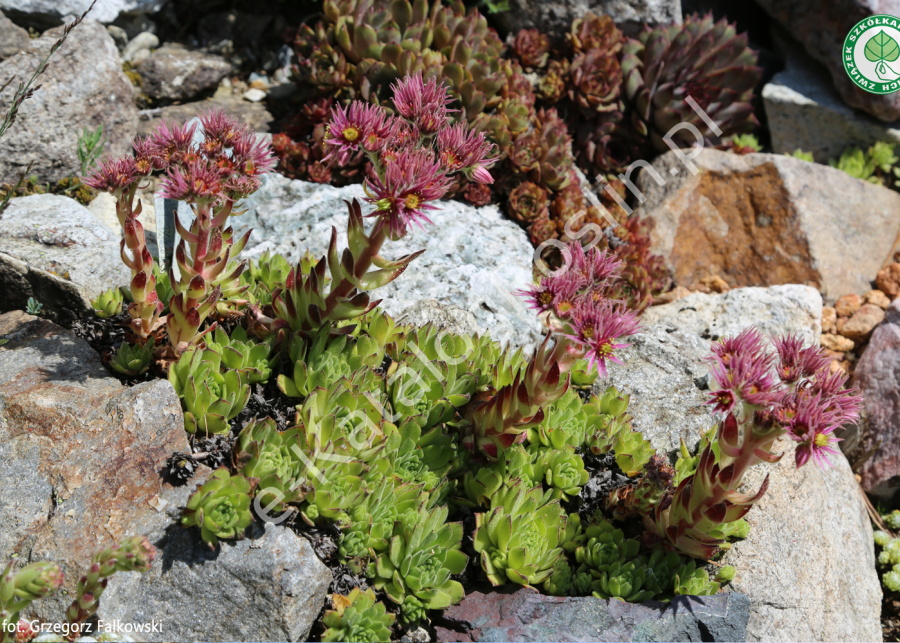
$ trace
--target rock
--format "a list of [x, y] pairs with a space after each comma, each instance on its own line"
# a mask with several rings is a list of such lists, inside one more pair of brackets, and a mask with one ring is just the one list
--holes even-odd
[[858, 343], [865, 341], [876, 327], [879, 324], [885, 319], [885, 311], [881, 308], [872, 304], [865, 304], [854, 313], [850, 318], [842, 327], [840, 331], [841, 335]]
[[117, 574], [109, 583], [98, 612], [100, 620], [128, 623], [162, 623], [164, 637], [173, 640], [303, 640], [321, 608], [332, 576], [306, 540], [282, 526], [251, 527], [251, 539], [222, 545], [215, 553], [202, 542], [196, 529], [184, 530], [178, 523], [183, 505], [210, 472], [204, 466], [187, 486], [172, 487], [158, 475], [171, 453], [190, 451], [179, 399], [167, 380], [153, 380], [127, 388], [106, 372], [90, 345], [48, 321], [15, 312], [0, 316], [0, 333], [7, 341], [0, 349], [0, 487], [5, 491], [0, 498], [0, 555], [5, 560], [15, 553], [24, 560], [53, 560], [64, 566], [67, 593], [33, 603], [30, 615], [46, 622], [58, 622], [94, 552], [131, 535], [146, 535], [160, 552], [151, 572]]
[[91, 310], [90, 300], [111, 287], [130, 283], [130, 272], [121, 260], [118, 238], [103, 226], [86, 208], [70, 198], [58, 195], [43, 194], [13, 199], [0, 220], [0, 293], [0, 312], [25, 308], [29, 296], [44, 304], [42, 315], [57, 321], [72, 322]]
[[[531, 283], [532, 247], [524, 231], [514, 223], [504, 218], [496, 206], [476, 208], [454, 201], [442, 201], [439, 209], [428, 214], [434, 225], [427, 225], [425, 231], [417, 229], [398, 242], [387, 242], [381, 254], [393, 259], [423, 249], [425, 253], [413, 261], [401, 277], [373, 294], [389, 313], [396, 316], [423, 299], [432, 299], [442, 304], [453, 304], [474, 314], [480, 330], [498, 341], [531, 350], [542, 338], [541, 326], [537, 318], [513, 292]], [[247, 213], [231, 221], [237, 235], [254, 228], [243, 255], [254, 258], [266, 251], [277, 252], [296, 262], [308, 249], [319, 258], [325, 253], [333, 225], [338, 229], [338, 247], [346, 243], [347, 206], [342, 200], [363, 199], [364, 193], [361, 184], [340, 188], [288, 179], [275, 173], [263, 176], [263, 187], [245, 202]], [[364, 203], [364, 213], [370, 208]]]
[[692, 449], [696, 448], [702, 434], [715, 424], [711, 409], [706, 403], [709, 399], [709, 368], [702, 360], [710, 355], [710, 342], [694, 333], [678, 331], [663, 325], [645, 326], [641, 333], [629, 339], [630, 347], [620, 350], [618, 355], [624, 364], [608, 363], [608, 378], [597, 380], [592, 390], [600, 395], [609, 386], [614, 386], [622, 393], [631, 395], [628, 411], [633, 417], [633, 428], [641, 432], [658, 451], [673, 452], [678, 449], [682, 440]]
[[126, 62], [133, 62], [138, 52], [146, 50], [149, 53], [151, 49], [157, 48], [160, 43], [158, 36], [150, 32], [141, 32], [129, 41], [122, 53], [122, 59]]
[[[882, 637], [880, 619], [882, 592], [876, 571], [872, 528], [853, 472], [843, 455], [829, 456], [835, 467], [823, 471], [810, 463], [798, 470], [795, 466], [793, 442], [784, 438], [775, 444], [774, 453], [786, 452], [781, 461], [774, 465], [763, 464], [749, 470], [740, 491], [756, 492], [768, 472], [769, 490], [745, 518], [750, 525], [748, 538], [735, 544], [721, 562], [735, 566], [737, 574], [731, 588], [750, 597], [750, 614], [746, 641], [879, 641]], [[813, 557], [804, 543], [815, 549]]]
[[7, 18], [1, 11], [0, 14], [0, 61], [12, 56], [27, 48], [30, 43], [30, 38], [27, 30], [20, 27]]
[[510, 0], [510, 10], [498, 13], [492, 16], [503, 32], [515, 33], [524, 28], [539, 28], [543, 32], [556, 37], [561, 43], [564, 34], [569, 32], [573, 20], [589, 11], [598, 14], [609, 14], [617, 24], [630, 32], [635, 32], [644, 24], [655, 25], [673, 23], [681, 23], [682, 14], [680, 0]]
[[889, 299], [893, 300], [900, 296], [900, 263], [893, 263], [877, 272], [876, 283], [877, 288], [886, 294]]
[[829, 350], [844, 353], [853, 350], [855, 344], [853, 340], [842, 336], [829, 333], [824, 333], [821, 337], [821, 346]]
[[[50, 25], [58, 25], [74, 16], [79, 16], [90, 7], [92, 0], [0, 0], [0, 9], [13, 16]], [[89, 15], [92, 20], [107, 23], [113, 22], [121, 13], [142, 13], [158, 11], [168, 0], [98, 0], [97, 4]]]
[[479, 332], [475, 316], [470, 312], [453, 305], [442, 305], [434, 300], [423, 300], [404, 310], [396, 319], [397, 323], [418, 327], [431, 323], [436, 327], [450, 333], [461, 335], [473, 335]]
[[853, 386], [859, 388], [864, 398], [864, 414], [867, 424], [867, 433], [870, 437], [874, 451], [862, 466], [860, 472], [862, 485], [865, 490], [881, 499], [890, 501], [900, 489], [900, 399], [897, 392], [900, 388], [900, 301], [895, 300], [887, 310], [885, 321], [876, 328], [854, 371]]
[[837, 316], [835, 308], [826, 305], [822, 310], [822, 333], [834, 333], [836, 330], [836, 326]]
[[124, 50], [128, 43], [128, 36], [125, 30], [115, 25], [107, 25], [107, 31], [113, 39], [120, 52]]
[[691, 294], [691, 291], [687, 288], [683, 286], [677, 286], [670, 291], [662, 294], [658, 296], [654, 296], [651, 305], [655, 306], [670, 303], [683, 298]]
[[758, 4], [773, 18], [788, 30], [792, 36], [800, 42], [814, 59], [825, 65], [831, 76], [832, 82], [846, 104], [869, 113], [886, 122], [897, 120], [900, 116], [900, 96], [896, 92], [882, 95], [870, 93], [856, 86], [845, 71], [842, 58], [844, 41], [848, 33], [859, 21], [876, 14], [900, 15], [900, 2], [893, 0], [874, 2], [867, 0], [850, 0], [823, 3], [818, 0], [798, 0], [787, 3], [780, 0], [756, 0]]
[[807, 286], [785, 285], [766, 288], [740, 288], [721, 294], [695, 293], [669, 304], [648, 308], [643, 317], [643, 324], [664, 324], [669, 328], [684, 332], [693, 332], [706, 339], [716, 340], [724, 336], [735, 335], [750, 326], [755, 326], [767, 336], [776, 337], [786, 334], [799, 334], [807, 345], [817, 345], [821, 334], [822, 298], [816, 290]]
[[237, 119], [243, 124], [250, 126], [255, 132], [267, 132], [274, 121], [274, 117], [266, 108], [264, 104], [243, 101], [239, 96], [218, 96], [212, 99], [159, 108], [142, 112], [138, 128], [138, 133], [143, 136], [151, 134], [162, 120], [183, 123], [212, 109], [222, 109], [229, 115]]
[[[51, 59], [47, 69], [38, 82], [40, 86], [33, 98], [24, 102], [20, 108], [17, 121], [0, 141], [0, 182], [14, 183], [29, 164], [33, 163], [30, 173], [41, 182], [54, 181], [80, 173], [81, 167], [77, 157], [78, 137], [83, 127], [95, 129], [102, 125], [106, 143], [105, 152], [111, 156], [122, 156], [131, 151], [131, 144], [137, 129], [137, 109], [134, 104], [132, 85], [122, 70], [118, 51], [112, 38], [103, 26], [93, 21], [86, 21], [73, 30], [67, 41]], [[30, 42], [24, 51], [0, 63], [0, 78], [28, 78], [61, 34], [63, 28], [56, 28]], [[15, 82], [0, 93], [0, 113], [7, 111], [15, 89]]]
[[258, 42], [263, 36], [273, 17], [272, 14], [248, 13], [233, 11], [209, 13], [205, 15], [198, 21], [197, 28], [201, 42], [206, 45], [216, 45], [225, 40], [240, 44], [249, 44]]
[[405, 632], [401, 638], [401, 643], [430, 643], [432, 639], [430, 633], [425, 628], [418, 626], [419, 627], [412, 628]]
[[774, 31], [776, 47], [780, 49], [786, 60], [786, 69], [776, 75], [763, 87], [762, 96], [774, 153], [789, 154], [798, 149], [812, 153], [816, 162], [823, 163], [839, 157], [845, 148], [854, 146], [866, 149], [878, 140], [900, 144], [900, 125], [887, 124], [870, 115], [857, 111], [846, 105], [834, 87], [830, 74], [787, 35]]
[[870, 280], [892, 253], [900, 227], [900, 194], [852, 177], [836, 169], [779, 155], [763, 154], [736, 155], [705, 148], [692, 161], [698, 174], [687, 171], [673, 151], [656, 159], [652, 165], [658, 180], [646, 169], [641, 172], [636, 183], [647, 199], [637, 213], [655, 222], [651, 234], [651, 251], [662, 256], [678, 284], [686, 285], [717, 273], [733, 287], [793, 283], [814, 286], [829, 302], [846, 293], [862, 294], [870, 290]]
[[304, 641], [323, 606], [333, 574], [317, 557], [308, 541], [284, 526], [267, 524], [261, 534], [237, 542], [223, 542], [215, 552], [202, 542], [196, 529], [186, 530], [174, 524], [165, 533], [159, 560], [147, 574], [118, 574], [111, 581], [103, 595], [98, 616], [105, 621], [148, 623], [154, 619], [162, 622], [164, 636], [173, 640], [266, 641]]
[[147, 32], [157, 35], [158, 29], [156, 22], [150, 18], [148, 14], [123, 14], [116, 19], [115, 26], [122, 28], [126, 33], [129, 40], [133, 39], [142, 33]]
[[842, 317], [851, 317], [863, 304], [863, 298], [856, 294], [850, 294], [839, 297], [835, 303], [834, 308], [836, 315]]
[[259, 88], [250, 88], [242, 94], [243, 98], [248, 101], [253, 103], [257, 103], [263, 101], [267, 96], [266, 92]]
[[437, 639], [441, 641], [644, 641], [745, 641], [749, 599], [740, 593], [724, 593], [713, 596], [680, 596], [668, 603], [653, 601], [639, 604], [588, 597], [558, 597], [543, 595], [528, 589], [507, 592], [499, 591], [486, 594], [477, 591], [469, 593], [460, 603], [445, 610], [441, 624], [436, 627]]
[[141, 76], [143, 91], [154, 100], [184, 100], [193, 98], [202, 92], [216, 87], [221, 79], [230, 71], [232, 65], [220, 56], [166, 45], [155, 51], [150, 56], [136, 64], [135, 68]]
[[890, 305], [891, 301], [883, 291], [879, 290], [871, 290], [865, 294], [864, 299], [865, 303], [876, 305], [884, 310]]

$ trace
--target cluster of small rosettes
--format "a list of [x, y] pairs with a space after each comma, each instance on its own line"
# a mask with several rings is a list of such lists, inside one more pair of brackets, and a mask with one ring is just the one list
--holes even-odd
[[628, 346], [617, 341], [640, 331], [637, 315], [628, 309], [623, 302], [613, 299], [611, 293], [619, 280], [624, 264], [612, 254], [594, 247], [585, 252], [580, 243], [572, 242], [563, 248], [564, 266], [550, 275], [543, 277], [540, 284], [519, 292], [539, 314], [550, 313], [555, 317], [563, 336], [584, 348], [590, 369], [597, 365], [600, 376], [606, 376], [606, 360], [621, 363], [613, 351]]
[[484, 134], [470, 129], [466, 123], [451, 125], [447, 104], [452, 101], [447, 87], [433, 78], [423, 80], [421, 73], [401, 79], [393, 87], [394, 116], [380, 106], [354, 100], [349, 106], [334, 108], [323, 143], [328, 152], [324, 159], [331, 164], [345, 165], [356, 154], [363, 152], [372, 163], [373, 169], [366, 178], [366, 200], [377, 208], [371, 216], [383, 217], [394, 239], [404, 236], [412, 224], [421, 225], [429, 220], [425, 212], [436, 208], [429, 204], [443, 197], [452, 184], [451, 175], [461, 173], [474, 182], [488, 184], [494, 181], [486, 168], [498, 159], [490, 156], [494, 146], [486, 140]]
[[264, 140], [258, 139], [248, 126], [243, 126], [220, 110], [213, 110], [200, 118], [203, 134], [198, 137], [196, 123], [182, 126], [162, 122], [150, 137], [136, 139], [134, 143], [134, 155], [106, 161], [83, 182], [95, 189], [119, 195], [134, 186], [136, 182], [156, 171], [166, 172], [162, 184], [162, 196], [191, 203], [218, 204], [224, 200], [236, 201], [256, 191], [260, 187], [259, 175], [270, 171], [276, 163], [270, 148]]
[[802, 466], [812, 458], [822, 467], [830, 466], [826, 454], [837, 454], [833, 447], [840, 439], [833, 434], [835, 430], [858, 419], [862, 399], [855, 391], [844, 388], [846, 377], [842, 372], [828, 373], [829, 359], [819, 347], [804, 347], [801, 337], [789, 335], [774, 341], [774, 355], [758, 330], [750, 328], [736, 336], [724, 339], [713, 346], [711, 373], [718, 386], [708, 404], [714, 405], [716, 411], [727, 413], [742, 411], [751, 414], [758, 431], [782, 430], [798, 444], [795, 457], [797, 466]]

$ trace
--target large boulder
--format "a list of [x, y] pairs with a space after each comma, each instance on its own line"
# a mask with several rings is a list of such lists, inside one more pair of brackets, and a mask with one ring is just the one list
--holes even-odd
[[876, 141], [900, 143], [900, 126], [896, 123], [887, 123], [853, 109], [845, 104], [836, 90], [826, 69], [812, 59], [798, 46], [785, 45], [782, 49], [786, 59], [786, 69], [775, 75], [763, 88], [762, 95], [773, 151], [779, 154], [790, 154], [798, 149], [812, 153], [816, 162], [823, 163], [839, 157], [846, 147], [854, 146], [866, 149]]
[[[64, 21], [80, 15], [89, 8], [93, 0], [0, 0], [0, 9], [20, 19], [51, 25], [57, 25]], [[113, 22], [120, 14], [156, 12], [169, 0], [98, 0], [90, 15], [91, 19], [105, 23]]]
[[[524, 231], [515, 223], [504, 218], [496, 206], [476, 208], [454, 201], [442, 201], [439, 210], [428, 212], [433, 225], [426, 225], [424, 230], [416, 229], [398, 242], [387, 242], [381, 251], [384, 256], [394, 259], [419, 250], [425, 250], [396, 281], [373, 292], [374, 298], [383, 300], [381, 306], [395, 317], [420, 300], [432, 299], [442, 304], [452, 304], [473, 313], [480, 329], [489, 330], [492, 339], [518, 346], [534, 347], [541, 339], [541, 327], [537, 318], [513, 292], [530, 284], [533, 249]], [[316, 258], [325, 255], [333, 226], [338, 230], [338, 248], [346, 247], [347, 207], [343, 200], [361, 199], [365, 196], [361, 184], [340, 188], [288, 179], [275, 173], [264, 177], [263, 187], [244, 203], [247, 213], [231, 221], [237, 235], [252, 227], [253, 232], [242, 256], [257, 257], [265, 251], [278, 252], [295, 262], [309, 249]], [[371, 208], [364, 203], [364, 213]]]
[[59, 322], [72, 322], [91, 310], [90, 300], [111, 287], [129, 285], [130, 271], [121, 260], [118, 236], [105, 227], [88, 209], [72, 199], [59, 195], [44, 194], [12, 199], [8, 208], [0, 219], [0, 293], [0, 312], [25, 308], [30, 296], [43, 304], [42, 315]]
[[30, 37], [28, 32], [14, 23], [0, 11], [0, 61], [12, 56], [25, 49], [30, 43]]
[[151, 135], [162, 121], [184, 123], [213, 109], [220, 109], [243, 124], [247, 125], [255, 132], [268, 132], [275, 118], [266, 108], [265, 103], [254, 103], [242, 100], [239, 96], [218, 96], [208, 99], [146, 110], [142, 110], [139, 114], [138, 134], [142, 136]]
[[843, 45], [848, 32], [859, 22], [875, 14], [900, 15], [900, 0], [838, 0], [827, 2], [816, 0], [794, 0], [787, 2], [780, 0], [756, 0], [758, 4], [771, 16], [789, 31], [791, 35], [802, 43], [808, 53], [828, 69], [833, 83], [846, 104], [869, 113], [886, 122], [897, 120], [900, 116], [900, 95], [896, 92], [885, 94], [874, 94], [857, 87], [850, 78], [843, 65]]
[[872, 444], [863, 446], [867, 450], [875, 448], [860, 470], [862, 487], [870, 493], [888, 501], [892, 500], [900, 489], [900, 299], [896, 299], [887, 310], [886, 320], [876, 328], [854, 371], [853, 384], [861, 390], [865, 400], [864, 412], [867, 425], [865, 432]]
[[811, 287], [791, 284], [766, 288], [754, 287], [734, 289], [722, 294], [693, 293], [672, 303], [651, 307], [645, 311], [642, 321], [647, 325], [663, 323], [670, 329], [693, 332], [706, 339], [717, 340], [724, 336], [735, 335], [750, 326], [755, 326], [766, 335], [775, 337], [787, 334], [800, 335], [806, 345], [818, 345], [821, 336], [822, 298], [818, 291]]
[[135, 67], [141, 78], [143, 91], [152, 99], [169, 101], [190, 99], [207, 90], [214, 89], [231, 69], [231, 65], [225, 59], [218, 55], [189, 50], [184, 48], [166, 45], [158, 49], [137, 63]]
[[[40, 182], [53, 181], [81, 173], [81, 166], [77, 156], [78, 138], [85, 126], [93, 131], [102, 125], [106, 153], [113, 156], [121, 156], [130, 151], [132, 141], [137, 131], [138, 112], [133, 100], [133, 87], [122, 69], [116, 44], [103, 25], [93, 21], [86, 21], [73, 30], [65, 43], [52, 57], [46, 70], [36, 82], [40, 87], [29, 100], [22, 103], [15, 123], [0, 140], [0, 182], [15, 182], [31, 163], [30, 175], [36, 176]], [[26, 79], [31, 75], [56, 41], [61, 37], [63, 27], [46, 31], [40, 38], [30, 41], [23, 51], [0, 63], [0, 79]], [[18, 81], [0, 92], [0, 113], [9, 109]]]
[[843, 455], [830, 456], [833, 467], [822, 471], [811, 462], [797, 470], [794, 458], [795, 443], [783, 438], [775, 444], [773, 451], [785, 453], [779, 464], [754, 466], [746, 475], [741, 491], [755, 492], [769, 474], [769, 489], [759, 502], [746, 516], [750, 528], [748, 538], [735, 544], [722, 562], [735, 566], [737, 573], [732, 589], [750, 596], [751, 602], [747, 641], [882, 641], [880, 618], [882, 591], [876, 570], [872, 529], [853, 471]]
[[187, 485], [174, 487], [160, 477], [166, 461], [175, 452], [189, 452], [180, 401], [167, 380], [154, 380], [126, 388], [102, 367], [99, 356], [86, 342], [47, 321], [14, 311], [0, 316], [0, 422], [0, 550], [0, 559], [51, 560], [62, 565], [66, 578], [65, 593], [33, 603], [27, 616], [46, 622], [60, 622], [93, 553], [128, 536], [146, 535], [160, 552], [151, 572], [118, 574], [110, 581], [97, 614], [102, 621], [162, 627], [160, 636], [148, 635], [147, 640], [304, 640], [323, 605], [332, 575], [306, 541], [284, 526], [251, 526], [249, 540], [222, 543], [215, 552], [202, 542], [196, 529], [183, 529], [179, 524], [181, 512], [192, 492], [211, 473], [204, 466]]
[[543, 595], [527, 588], [509, 592], [498, 591], [486, 594], [476, 591], [467, 595], [462, 602], [445, 610], [436, 632], [438, 640], [467, 642], [486, 641], [599, 641], [604, 640], [627, 641], [745, 641], [748, 616], [748, 598], [742, 594], [732, 593], [700, 597], [678, 597], [668, 604], [652, 601], [639, 604], [585, 597], [559, 597]]
[[524, 28], [537, 28], [562, 42], [563, 35], [569, 31], [573, 20], [590, 11], [596, 14], [608, 14], [619, 26], [631, 31], [638, 31], [644, 24], [655, 25], [671, 23], [681, 23], [682, 14], [680, 0], [510, 0], [510, 10], [496, 14], [494, 18], [501, 29], [514, 34]]
[[662, 256], [678, 284], [687, 286], [707, 276], [720, 275], [731, 287], [803, 284], [819, 289], [828, 303], [847, 293], [864, 294], [871, 289], [870, 282], [894, 250], [900, 226], [900, 193], [854, 178], [839, 170], [781, 155], [763, 154], [738, 155], [704, 148], [692, 161], [696, 174], [685, 167], [674, 151], [655, 159], [652, 172], [643, 169], [636, 184], [647, 200], [636, 212], [654, 222], [651, 232], [652, 251]]

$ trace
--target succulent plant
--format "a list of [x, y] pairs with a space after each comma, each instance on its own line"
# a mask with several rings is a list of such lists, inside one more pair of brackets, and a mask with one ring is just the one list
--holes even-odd
[[693, 595], [700, 596], [713, 595], [719, 592], [720, 586], [718, 582], [710, 580], [707, 571], [701, 567], [698, 568], [694, 560], [691, 560], [678, 568], [675, 573], [675, 577], [673, 593], [676, 595]]
[[389, 642], [391, 638], [391, 629], [396, 618], [394, 614], [387, 612], [385, 606], [376, 600], [374, 591], [370, 589], [363, 591], [356, 587], [346, 596], [336, 593], [332, 595], [332, 610], [326, 611], [322, 621], [327, 628], [322, 635], [322, 642], [347, 642], [366, 643]]
[[[6, 642], [14, 640], [12, 634], [18, 634], [20, 613], [28, 607], [32, 601], [40, 599], [56, 593], [62, 586], [65, 578], [59, 564], [43, 561], [31, 563], [15, 573], [18, 560], [13, 558], [5, 567], [0, 578], [0, 641]], [[21, 628], [22, 634], [27, 634], [31, 629]]]
[[637, 557], [640, 550], [640, 542], [632, 539], [625, 539], [623, 531], [615, 528], [612, 524], [601, 518], [598, 523], [590, 525], [585, 531], [585, 541], [583, 545], [577, 548], [575, 553], [577, 563], [586, 565], [597, 578], [599, 572], [606, 571], [615, 563], [625, 563]]
[[564, 555], [558, 559], [550, 576], [544, 582], [542, 588], [549, 594], [555, 596], [567, 596], [572, 595], [574, 588], [575, 575], [569, 562]]
[[638, 431], [630, 430], [619, 432], [614, 443], [613, 448], [616, 455], [616, 463], [627, 475], [633, 476], [638, 474], [656, 452], [650, 443]]
[[582, 408], [587, 417], [585, 443], [595, 455], [603, 455], [612, 450], [619, 434], [631, 431], [631, 415], [626, 412], [630, 401], [630, 395], [620, 395], [616, 387], [609, 387], [601, 396], [593, 395], [588, 404]]
[[130, 377], [135, 377], [141, 375], [147, 371], [152, 363], [155, 347], [155, 337], [150, 337], [145, 345], [123, 343], [119, 347], [107, 364], [117, 372]]
[[[477, 384], [475, 375], [465, 372], [464, 363], [451, 366], [445, 361], [425, 361], [413, 352], [408, 352], [390, 367], [387, 374], [390, 397], [392, 408], [406, 417], [419, 415], [423, 417], [425, 427], [432, 427], [451, 419], [458, 408], [469, 402]], [[407, 337], [407, 346], [414, 346], [413, 339]]]
[[874, 530], [873, 536], [875, 544], [881, 547], [885, 546], [892, 540], [891, 536], [887, 533], [881, 530]]
[[228, 335], [221, 328], [217, 328], [211, 338], [206, 341], [207, 349], [218, 354], [224, 367], [238, 373], [241, 384], [249, 384], [267, 382], [272, 373], [274, 358], [270, 359], [271, 349], [271, 344], [266, 342], [254, 343], [248, 336], [243, 327], [238, 326]]
[[559, 399], [548, 405], [544, 411], [544, 418], [539, 426], [529, 428], [527, 432], [529, 444], [562, 449], [566, 447], [579, 448], [585, 444], [585, 433], [588, 423], [588, 414], [591, 409], [585, 406], [577, 393], [570, 389]]
[[538, 29], [522, 29], [516, 36], [513, 45], [515, 53], [523, 67], [530, 68], [541, 68], [545, 66], [549, 57], [550, 45], [549, 39], [546, 34], [541, 33]]
[[647, 571], [645, 567], [633, 561], [625, 563], [618, 561], [599, 574], [599, 578], [592, 583], [593, 595], [598, 598], [609, 599], [617, 599], [628, 602], [642, 602], [651, 599], [654, 595], [653, 591], [644, 589]]
[[396, 484], [392, 478], [383, 478], [380, 482], [363, 501], [351, 509], [351, 523], [342, 533], [339, 543], [339, 551], [342, 561], [350, 562], [354, 559], [370, 558], [375, 559], [377, 555], [387, 550], [393, 536], [394, 524], [400, 515], [415, 509], [424, 502], [422, 485], [408, 484]]
[[250, 394], [249, 386], [241, 382], [241, 378], [237, 371], [230, 369], [221, 374], [221, 356], [214, 351], [191, 347], [183, 352], [177, 362], [170, 366], [168, 378], [183, 401], [186, 411], [184, 415], [186, 429], [190, 434], [202, 430], [205, 434], [226, 433], [229, 429], [228, 422], [239, 414], [246, 405]]
[[243, 537], [244, 530], [254, 521], [250, 510], [252, 485], [248, 479], [241, 475], [230, 475], [228, 469], [224, 467], [213, 472], [208, 480], [188, 500], [181, 522], [184, 527], [196, 526], [200, 528], [202, 539], [213, 549], [217, 546], [220, 538], [230, 539]]
[[587, 115], [592, 116], [598, 112], [622, 111], [623, 107], [619, 99], [622, 80], [622, 72], [616, 55], [617, 51], [611, 51], [600, 49], [590, 49], [583, 53], [577, 54], [572, 61], [569, 70], [569, 99]]
[[457, 503], [473, 507], [479, 507], [490, 508], [494, 494], [504, 487], [508, 488], [514, 485], [517, 481], [521, 481], [530, 488], [540, 483], [542, 477], [535, 467], [534, 462], [536, 454], [525, 449], [522, 445], [513, 445], [498, 454], [497, 461], [466, 472], [462, 487], [466, 494], [466, 498], [456, 498]]
[[494, 586], [512, 582], [517, 584], [535, 586], [541, 584], [552, 574], [557, 561], [564, 553], [560, 545], [564, 537], [566, 529], [566, 516], [557, 500], [550, 500], [550, 493], [544, 494], [541, 487], [528, 488], [520, 481], [510, 487], [493, 494], [490, 513], [476, 514], [476, 529], [474, 537], [474, 548], [481, 558], [482, 568], [490, 581]]
[[260, 506], [270, 511], [282, 512], [286, 510], [288, 504], [297, 503], [304, 500], [309, 490], [305, 474], [307, 463], [301, 458], [300, 439], [301, 431], [298, 426], [283, 432], [278, 431], [274, 421], [268, 417], [261, 420], [253, 420], [245, 425], [238, 437], [234, 450], [235, 467], [245, 478], [258, 478], [256, 497], [260, 500]]
[[[629, 41], [623, 48], [622, 68], [627, 97], [634, 108], [632, 123], [640, 133], [648, 136], [654, 148], [662, 153], [670, 149], [663, 139], [672, 128], [681, 123], [691, 123], [705, 136], [712, 138], [750, 132], [757, 124], [751, 104], [754, 89], [761, 77], [761, 69], [756, 66], [757, 54], [747, 47], [747, 34], [737, 35], [735, 28], [724, 20], [715, 23], [711, 14], [701, 17], [696, 14], [685, 18], [682, 25], [668, 25], [642, 31], [638, 41]], [[687, 98], [693, 99], [717, 125], [722, 134], [711, 131], [705, 121], [687, 104]], [[672, 133], [672, 141], [683, 147], [688, 147], [696, 141], [686, 129]]]
[[888, 527], [893, 530], [900, 530], [900, 510], [895, 509], [891, 512], [882, 516], [882, 518]]
[[562, 60], [551, 60], [548, 65], [545, 73], [539, 80], [535, 92], [542, 101], [547, 104], [552, 105], [558, 102], [565, 94], [568, 81], [569, 67], [568, 59], [563, 58]]
[[529, 237], [533, 245], [538, 246], [551, 239], [556, 239], [559, 235], [556, 222], [547, 217], [540, 217], [534, 221], [528, 229]]
[[90, 302], [96, 316], [102, 319], [106, 319], [121, 312], [123, 300], [123, 295], [121, 291], [118, 287], [114, 287], [103, 292], [95, 299]]
[[730, 151], [739, 154], [747, 154], [761, 152], [762, 148], [756, 136], [752, 134], [736, 134], [728, 140]]
[[540, 447], [538, 457], [535, 466], [536, 471], [542, 477], [548, 488], [552, 491], [551, 497], [559, 499], [564, 502], [579, 494], [581, 487], [587, 483], [590, 476], [585, 467], [582, 457], [576, 453], [573, 446], [564, 446], [559, 448]]
[[615, 54], [622, 48], [623, 36], [610, 16], [603, 14], [597, 15], [589, 11], [582, 16], [574, 20], [569, 33], [565, 36], [574, 53], [582, 53], [593, 50], [600, 50]]
[[630, 515], [645, 515], [650, 513], [654, 505], [661, 500], [664, 495], [672, 489], [675, 470], [669, 463], [667, 457], [662, 455], [653, 455], [645, 465], [643, 474], [637, 484], [630, 484], [612, 491], [607, 502], [607, 507], [612, 509], [614, 517], [621, 519]]
[[515, 219], [524, 223], [530, 223], [542, 217], [548, 217], [548, 203], [546, 191], [527, 180], [512, 190], [509, 197], [509, 214]]
[[378, 555], [373, 582], [377, 589], [383, 589], [393, 602], [403, 605], [407, 596], [411, 595], [420, 600], [425, 609], [443, 609], [461, 600], [464, 595], [463, 586], [457, 581], [450, 579], [450, 575], [462, 573], [466, 566], [468, 558], [459, 549], [463, 534], [462, 523], [446, 523], [448, 508], [444, 506], [427, 511], [423, 508], [416, 511], [408, 511], [401, 514], [396, 522], [388, 551]]

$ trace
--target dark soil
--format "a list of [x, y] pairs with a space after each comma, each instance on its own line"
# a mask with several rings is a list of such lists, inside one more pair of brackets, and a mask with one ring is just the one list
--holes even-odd
[[881, 616], [881, 622], [884, 641], [900, 641], [900, 593], [890, 591], [882, 586], [883, 596]]

